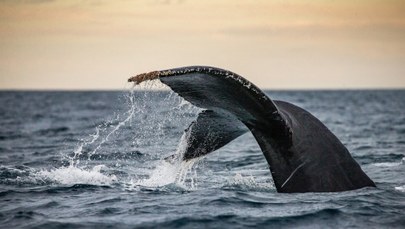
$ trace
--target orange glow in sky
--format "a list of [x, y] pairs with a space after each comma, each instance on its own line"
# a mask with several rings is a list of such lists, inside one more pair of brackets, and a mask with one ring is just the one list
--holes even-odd
[[285, 0], [209, 0], [205, 1], [189, 0], [138, 0], [134, 1], [124, 0], [111, 1], [85, 0], [54, 1], [50, 0], [2, 0], [0, 6], [0, 89], [123, 89], [127, 86], [126, 79], [132, 75], [148, 71], [191, 65], [209, 65], [227, 69], [238, 73], [262, 88], [279, 89], [348, 88], [405, 88], [405, 3], [401, 0], [297, 0], [293, 1]]

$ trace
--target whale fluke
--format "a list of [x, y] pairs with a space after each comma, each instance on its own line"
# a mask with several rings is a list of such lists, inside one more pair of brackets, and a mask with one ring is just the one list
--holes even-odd
[[190, 126], [185, 130], [186, 134], [186, 140], [187, 144], [185, 148], [183, 159], [187, 160], [202, 156], [214, 151], [222, 147], [250, 130], [234, 116], [225, 112], [209, 110], [203, 110], [198, 116], [196, 121], [192, 122]]
[[274, 182], [278, 192], [330, 192], [352, 190], [369, 186], [374, 187], [374, 182], [365, 174], [346, 148], [332, 132], [315, 117], [303, 109], [284, 101], [273, 101], [268, 97], [256, 86], [242, 77], [232, 72], [213, 67], [197, 66], [191, 66], [141, 74], [130, 78], [129, 82], [140, 83], [144, 81], [158, 79], [169, 87], [180, 96], [194, 105], [204, 109], [185, 131], [187, 144], [186, 151], [182, 159], [187, 160], [205, 155], [220, 148], [246, 132], [251, 131], [259, 145], [269, 165]]

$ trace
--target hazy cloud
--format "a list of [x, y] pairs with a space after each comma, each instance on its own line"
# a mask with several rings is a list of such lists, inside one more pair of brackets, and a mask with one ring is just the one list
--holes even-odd
[[122, 88], [129, 75], [157, 69], [188, 65], [211, 65], [229, 69], [247, 77], [260, 87], [275, 88], [316, 88], [405, 87], [405, 42], [405, 6], [402, 1], [390, 0], [357, 1], [261, 0], [250, 1], [242, 0], [205, 1], [127, 0], [108, 1], [94, 0], [45, 1], [41, 0], [7, 0], [0, 3], [0, 88]]

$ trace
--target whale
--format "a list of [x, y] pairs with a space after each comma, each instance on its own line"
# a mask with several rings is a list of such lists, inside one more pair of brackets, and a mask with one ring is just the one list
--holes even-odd
[[241, 76], [228, 70], [207, 66], [188, 66], [139, 74], [127, 80], [136, 84], [151, 80], [159, 80], [180, 96], [195, 106], [202, 108], [195, 121], [190, 124], [184, 133], [186, 146], [182, 159], [186, 161], [204, 156], [226, 145], [240, 136], [250, 131], [257, 142], [268, 164], [277, 192], [284, 193], [327, 192], [336, 192], [353, 190], [368, 187], [376, 187], [375, 183], [368, 177], [343, 144], [320, 120], [304, 109], [286, 101], [272, 100], [259, 88]]

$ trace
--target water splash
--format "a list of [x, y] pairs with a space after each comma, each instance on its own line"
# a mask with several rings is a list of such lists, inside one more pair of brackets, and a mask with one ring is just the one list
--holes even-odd
[[83, 147], [89, 145], [93, 144], [100, 136], [100, 126], [97, 126], [96, 129], [96, 133], [92, 135], [90, 135], [91, 139], [89, 140], [82, 140], [82, 141], [76, 150], [74, 150], [74, 154], [69, 160], [69, 166], [76, 167], [77, 167], [80, 162], [80, 155], [82, 155], [83, 151]]
[[148, 187], [161, 187], [169, 185], [174, 184], [183, 189], [190, 190], [196, 189], [196, 184], [197, 174], [195, 164], [202, 159], [198, 158], [186, 161], [182, 160], [186, 147], [187, 143], [186, 138], [186, 134], [183, 134], [179, 143], [175, 154], [170, 157], [170, 159], [164, 159], [159, 161], [157, 166], [150, 173], [148, 178], [135, 181], [132, 181], [132, 188], [139, 186]]
[[117, 182], [118, 178], [114, 175], [105, 175], [104, 172], [109, 169], [103, 165], [93, 166], [93, 169], [84, 169], [72, 166], [56, 168], [47, 170], [48, 169], [38, 169], [24, 166], [10, 167], [0, 166], [0, 184], [17, 184], [22, 186], [27, 185], [41, 185], [58, 184], [67, 185], [84, 184], [105, 186], [106, 185], [110, 186]]
[[[118, 137], [122, 128], [130, 125], [133, 132], [133, 148], [131, 152], [140, 148], [143, 150], [151, 149], [146, 154], [155, 154], [159, 156], [147, 162], [147, 166], [155, 164], [156, 167], [152, 170], [148, 169], [147, 178], [138, 179], [132, 178], [131, 182], [134, 186], [157, 187], [173, 184], [186, 189], [193, 189], [197, 186], [195, 184], [196, 170], [193, 176], [187, 175], [192, 172], [192, 168], [196, 160], [185, 162], [181, 160], [186, 144], [183, 136], [174, 154], [176, 159], [170, 162], [161, 159], [171, 152], [162, 146], [162, 142], [165, 142], [167, 128], [178, 128], [180, 133], [182, 132], [184, 123], [181, 118], [188, 117], [195, 117], [199, 110], [183, 99], [171, 92], [161, 101], [159, 93], [156, 89], [162, 88], [162, 84], [151, 81], [140, 84], [131, 90], [126, 96], [126, 100], [128, 104], [128, 110], [122, 113], [115, 114], [113, 118], [108, 121], [96, 126], [94, 133], [83, 139], [74, 151], [72, 156], [67, 156], [69, 165], [59, 168], [53, 168], [49, 170], [42, 170], [36, 173], [37, 178], [47, 181], [68, 185], [77, 184], [110, 185], [118, 182], [118, 177], [114, 175], [106, 175], [105, 172], [109, 169], [104, 165], [99, 163], [94, 165], [93, 157], [105, 153], [111, 152], [111, 148], [103, 150], [105, 146], [114, 144], [113, 136]], [[157, 108], [161, 103], [170, 108], [164, 115], [156, 113]], [[132, 176], [138, 177], [142, 168], [138, 168]], [[118, 169], [122, 169], [119, 163], [114, 164]], [[122, 179], [119, 183], [126, 183]]]
[[152, 170], [149, 177], [145, 179], [135, 180], [137, 181], [131, 180], [132, 188], [138, 186], [153, 188], [161, 187], [173, 184], [177, 186], [187, 190], [192, 190], [196, 189], [196, 173], [192, 173], [193, 166], [196, 162], [196, 160], [190, 160], [190, 161], [173, 164], [169, 162], [165, 161], [161, 161], [156, 167], [156, 168]]
[[[102, 171], [108, 168], [104, 165], [89, 166], [89, 162], [91, 162], [91, 157], [99, 151], [105, 143], [109, 141], [111, 136], [131, 120], [136, 112], [136, 106], [134, 100], [134, 90], [131, 90], [127, 97], [129, 101], [129, 109], [122, 115], [125, 117], [122, 121], [119, 114], [108, 123], [119, 122], [115, 125], [112, 125], [112, 129], [108, 131], [109, 126], [104, 123], [96, 126], [94, 134], [89, 135], [88, 139], [82, 139], [81, 142], [73, 152], [73, 156], [68, 156], [69, 160], [69, 165], [65, 167], [56, 168], [48, 170], [41, 170], [38, 172], [34, 173], [35, 178], [40, 180], [54, 182], [65, 185], [83, 184], [100, 185], [111, 185], [119, 179], [114, 175], [104, 175]], [[94, 150], [87, 154], [87, 159], [83, 166], [81, 163], [80, 157], [84, 152], [84, 148], [88, 148], [93, 146]], [[96, 147], [92, 145], [97, 144]]]
[[[110, 136], [120, 129], [122, 127], [132, 119], [135, 113], [136, 105], [135, 107], [134, 98], [134, 90], [131, 90], [130, 93], [129, 98], [130, 104], [130, 108], [126, 113], [125, 111], [124, 116], [127, 116], [124, 120], [119, 122], [102, 140], [92, 152], [88, 154], [88, 160], [86, 161], [89, 161], [91, 156], [95, 154], [102, 146], [103, 144], [109, 140]], [[99, 132], [98, 128], [97, 130], [97, 134]], [[119, 116], [117, 116], [117, 119], [119, 119]], [[99, 134], [95, 135], [98, 136], [99, 136]]]
[[405, 192], [405, 185], [400, 186], [396, 187], [395, 186], [395, 190], [402, 192]]
[[96, 165], [92, 169], [88, 170], [72, 166], [48, 170], [42, 170], [37, 173], [36, 172], [37, 178], [41, 178], [44, 180], [48, 180], [52, 182], [56, 182], [60, 184], [67, 185], [81, 184], [100, 185], [111, 185], [119, 179], [114, 175], [104, 175], [101, 171], [107, 167], [103, 165]]
[[121, 115], [116, 113], [115, 117], [106, 122], [100, 124], [95, 127], [95, 133], [90, 135], [86, 138], [80, 139], [80, 143], [74, 151], [72, 156], [64, 155], [64, 157], [67, 157], [69, 162], [69, 167], [79, 167], [81, 162], [80, 158], [85, 152], [85, 148], [93, 148], [92, 152], [87, 153], [87, 159], [85, 162], [85, 166], [88, 166], [92, 156], [96, 154], [102, 147], [105, 143], [109, 141], [111, 136], [116, 133], [119, 129], [126, 125], [133, 117], [136, 112], [136, 106], [134, 97], [134, 89], [131, 89], [128, 94], [125, 95], [129, 103], [129, 107], [127, 111], [123, 113], [124, 119], [120, 120]]

